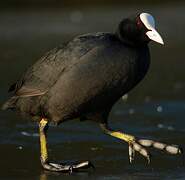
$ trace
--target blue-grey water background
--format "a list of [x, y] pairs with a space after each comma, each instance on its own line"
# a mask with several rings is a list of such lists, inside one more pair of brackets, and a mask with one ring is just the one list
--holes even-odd
[[[39, 9], [9, 9], [0, 11], [0, 105], [8, 98], [7, 90], [9, 86], [18, 79], [27, 68], [47, 51], [71, 39], [75, 36], [83, 33], [103, 31], [114, 32], [119, 21], [123, 18], [135, 12], [150, 12], [156, 19], [156, 25], [165, 42], [165, 47], [154, 43], [150, 43], [150, 47], [152, 60], [150, 69], [146, 77], [135, 89], [130, 92], [125, 100], [121, 99], [114, 107], [109, 118], [111, 126], [115, 128], [135, 135], [139, 137], [144, 137], [169, 143], [184, 145], [185, 141], [185, 42], [185, 3], [166, 3], [154, 5], [130, 5], [90, 7]], [[125, 143], [103, 134], [98, 125], [92, 122], [82, 122], [75, 120], [64, 123], [57, 127], [53, 126], [49, 128], [48, 135], [50, 160], [91, 160], [95, 166], [96, 170], [82, 173], [66, 174], [44, 172], [40, 165], [39, 156], [39, 148], [38, 125], [9, 111], [5, 112], [0, 111], [0, 179], [34, 179], [43, 180], [66, 179], [97, 179], [110, 180], [127, 179], [131, 180], [140, 179], [185, 179], [185, 167], [181, 156], [173, 156], [151, 149], [152, 157], [152, 162], [148, 166], [145, 159], [138, 154], [133, 164], [129, 164], [128, 157], [128, 145]]]

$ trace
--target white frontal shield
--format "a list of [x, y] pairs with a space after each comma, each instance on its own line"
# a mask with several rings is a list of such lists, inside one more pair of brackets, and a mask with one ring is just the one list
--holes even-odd
[[153, 16], [147, 13], [141, 13], [140, 16], [140, 18], [142, 22], [149, 31], [146, 32], [146, 34], [148, 37], [150, 39], [158, 43], [163, 44], [164, 44], [164, 42], [162, 38], [158, 32], [156, 31], [155, 26], [155, 22], [153, 17], [151, 17]]

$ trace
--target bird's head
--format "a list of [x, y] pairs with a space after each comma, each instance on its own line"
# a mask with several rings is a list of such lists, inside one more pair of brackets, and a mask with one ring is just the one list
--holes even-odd
[[138, 15], [133, 17], [127, 18], [120, 22], [119, 26], [118, 27], [117, 33], [120, 39], [121, 40], [131, 45], [137, 45], [146, 44], [151, 40], [161, 44], [165, 44], [164, 43], [162, 38], [155, 28], [155, 21], [152, 15], [151, 15], [147, 13], [142, 13]]

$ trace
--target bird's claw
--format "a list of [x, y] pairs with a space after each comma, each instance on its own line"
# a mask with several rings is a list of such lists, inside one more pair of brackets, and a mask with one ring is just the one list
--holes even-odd
[[63, 164], [59, 164], [45, 161], [44, 163], [41, 159], [41, 161], [42, 165], [45, 170], [47, 170], [57, 172], [68, 172], [70, 173], [84, 169], [93, 168], [94, 168], [93, 164], [91, 162], [87, 161], [75, 164], [69, 165]]
[[133, 148], [133, 144], [131, 143], [129, 143], [129, 162], [132, 163], [134, 159], [135, 155], [135, 150]]
[[150, 159], [150, 155], [149, 153], [141, 144], [136, 141], [132, 141], [134, 142], [130, 142], [129, 145], [129, 159], [130, 163], [132, 163], [134, 159], [135, 155], [135, 152], [139, 152], [140, 154], [146, 158], [147, 158], [148, 164], [152, 161]]
[[177, 155], [177, 154], [181, 154], [183, 153], [182, 148], [176, 145], [169, 145], [159, 142], [151, 140], [143, 139], [139, 139], [141, 140], [135, 140], [131, 142], [129, 142], [129, 159], [130, 163], [132, 163], [134, 159], [135, 155], [135, 152], [139, 152], [139, 154], [140, 154], [146, 158], [147, 158], [148, 164], [150, 164], [151, 160], [151, 156], [149, 152], [147, 151], [145, 147], [152, 147], [156, 149], [162, 150], [170, 154]]

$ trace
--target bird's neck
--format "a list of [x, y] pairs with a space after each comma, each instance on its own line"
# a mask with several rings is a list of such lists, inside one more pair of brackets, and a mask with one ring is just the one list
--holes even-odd
[[119, 29], [118, 29], [115, 34], [116, 34], [116, 35], [121, 42], [131, 47], [138, 47], [145, 46], [149, 43], [147, 42], [143, 42], [133, 39], [129, 38], [129, 36], [127, 36], [127, 34], [120, 33]]

